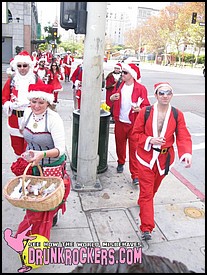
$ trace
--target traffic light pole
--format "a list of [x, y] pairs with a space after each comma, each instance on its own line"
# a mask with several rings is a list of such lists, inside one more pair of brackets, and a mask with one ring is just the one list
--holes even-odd
[[77, 181], [75, 189], [89, 190], [100, 189], [101, 185], [97, 179], [97, 168], [99, 160], [98, 153], [98, 141], [99, 135], [100, 113], [102, 78], [103, 68], [103, 62], [105, 43], [106, 6], [108, 2], [87, 2], [87, 25], [84, 46], [84, 54], [82, 87], [81, 104], [79, 126], [78, 148], [77, 167]]

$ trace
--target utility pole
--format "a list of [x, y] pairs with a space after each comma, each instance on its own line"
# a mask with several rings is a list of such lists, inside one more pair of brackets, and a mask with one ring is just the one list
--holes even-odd
[[99, 181], [97, 179], [97, 168], [99, 160], [98, 155], [98, 144], [100, 120], [101, 87], [102, 83], [103, 62], [105, 43], [106, 8], [107, 6], [107, 2], [87, 2], [87, 25], [84, 46], [84, 54], [82, 87], [81, 104], [79, 126], [78, 150], [77, 167], [77, 181], [75, 189], [90, 190], [97, 190], [101, 188]]

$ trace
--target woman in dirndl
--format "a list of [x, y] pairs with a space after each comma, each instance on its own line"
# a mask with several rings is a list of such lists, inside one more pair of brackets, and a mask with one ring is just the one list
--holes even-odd
[[56, 225], [58, 212], [61, 208], [63, 215], [66, 210], [65, 202], [70, 191], [70, 178], [66, 171], [66, 159], [65, 150], [66, 146], [65, 141], [65, 134], [63, 121], [59, 114], [51, 109], [50, 107], [54, 99], [53, 90], [53, 86], [48, 84], [30, 84], [29, 87], [28, 99], [30, 100], [30, 106], [25, 110], [22, 124], [20, 128], [23, 135], [27, 143], [26, 153], [23, 156], [27, 153], [30, 153], [30, 158], [26, 160], [32, 164], [32, 174], [38, 177], [39, 173], [38, 165], [42, 166], [43, 174], [48, 166], [51, 176], [59, 176], [64, 179], [65, 187], [65, 194], [62, 203], [54, 209], [47, 211], [39, 211], [27, 210], [24, 219], [19, 225], [16, 235], [20, 233], [30, 226], [32, 225], [32, 228], [29, 234], [38, 234], [44, 236], [49, 240], [52, 226]]

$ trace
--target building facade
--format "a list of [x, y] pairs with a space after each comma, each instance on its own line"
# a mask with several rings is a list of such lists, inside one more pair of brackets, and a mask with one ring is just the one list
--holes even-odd
[[9, 60], [15, 56], [19, 51], [23, 49], [27, 51], [31, 54], [35, 49], [35, 44], [32, 42], [36, 40], [37, 34], [38, 16], [35, 2], [5, 2], [5, 9], [2, 9], [2, 18], [6, 18], [2, 23], [2, 63], [9, 63]]

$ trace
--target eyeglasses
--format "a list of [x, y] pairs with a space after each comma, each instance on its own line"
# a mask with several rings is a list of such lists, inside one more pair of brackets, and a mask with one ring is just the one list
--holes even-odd
[[159, 96], [168, 95], [172, 95], [172, 91], [170, 90], [165, 90], [167, 91], [161, 90], [158, 92]]
[[127, 75], [129, 72], [126, 71], [122, 71], [122, 74]]
[[24, 65], [18, 64], [17, 67], [19, 68], [23, 68], [21, 67], [25, 68], [28, 67], [28, 64], [22, 64]]

